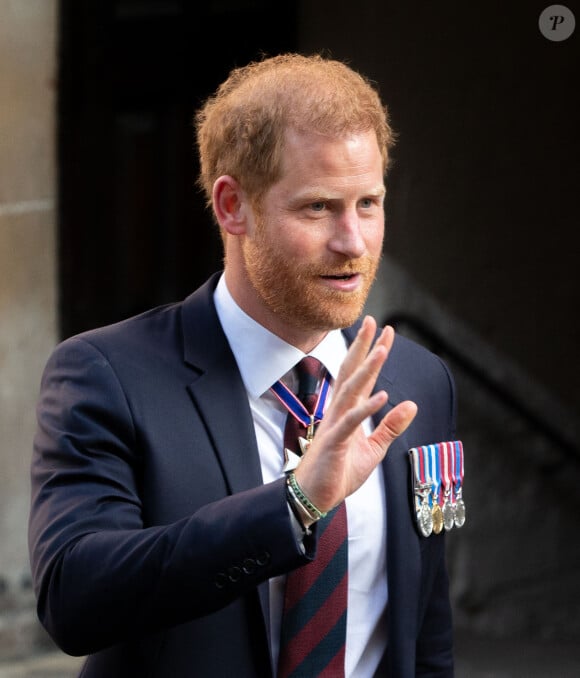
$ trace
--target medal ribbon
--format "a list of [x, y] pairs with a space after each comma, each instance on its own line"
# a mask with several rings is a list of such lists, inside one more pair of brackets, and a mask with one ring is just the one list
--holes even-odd
[[424, 447], [418, 448], [419, 461], [420, 477], [420, 481], [422, 485], [427, 485], [427, 475], [426, 460], [424, 454]]
[[457, 491], [461, 488], [463, 479], [464, 471], [464, 459], [462, 441], [455, 441], [454, 445], [455, 449], [455, 459], [456, 477], [453, 481], [456, 482]]
[[449, 459], [449, 449], [448, 447], [449, 443], [442, 443], [440, 450], [441, 460], [443, 468], [443, 478], [444, 490], [447, 491], [450, 487]]
[[416, 482], [419, 484], [422, 482], [421, 475], [421, 471], [419, 458], [418, 449], [413, 447], [411, 451], [413, 459], [413, 468]]
[[455, 501], [456, 483], [456, 462], [455, 443], [451, 442], [449, 445], [449, 459], [451, 463], [451, 478], [452, 482], [451, 491], [451, 499], [453, 503]]
[[431, 457], [431, 462], [433, 470], [432, 482], [434, 499], [437, 504], [440, 504], [441, 484], [440, 450], [441, 446], [440, 444], [434, 445], [430, 445]]
[[[421, 450], [423, 454], [425, 462], [425, 478], [426, 484], [433, 488], [434, 485], [434, 470], [432, 466], [433, 460], [430, 451], [430, 446], [422, 446]], [[428, 500], [429, 506], [432, 506], [432, 492], [429, 492], [428, 496]]]
[[315, 408], [313, 413], [309, 412], [299, 398], [286, 385], [282, 380], [278, 380], [270, 389], [295, 419], [307, 427], [312, 424], [316, 424], [322, 420], [323, 415], [330, 384], [330, 375], [326, 369], [324, 375]]

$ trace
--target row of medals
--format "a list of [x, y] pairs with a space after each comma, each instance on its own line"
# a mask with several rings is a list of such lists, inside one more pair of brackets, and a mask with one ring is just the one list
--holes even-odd
[[[448, 531], [455, 527], [461, 528], [464, 524], [466, 516], [465, 504], [463, 499], [461, 486], [455, 488], [455, 501], [450, 501], [450, 489], [445, 490], [443, 506], [439, 504], [437, 495], [430, 484], [421, 484], [416, 487], [417, 519], [420, 532], [423, 536], [428, 537], [433, 533], [438, 535], [444, 529]], [[433, 499], [431, 503], [430, 499], [431, 495]]]

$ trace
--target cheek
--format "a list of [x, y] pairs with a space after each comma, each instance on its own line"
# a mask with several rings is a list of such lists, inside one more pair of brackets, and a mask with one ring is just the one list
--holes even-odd
[[307, 260], [320, 254], [325, 248], [325, 240], [321, 233], [313, 229], [294, 228], [288, 225], [285, 230], [279, 231], [279, 237], [278, 244], [280, 248], [290, 256], [293, 256], [300, 260]]
[[379, 253], [382, 251], [384, 236], [384, 223], [379, 223], [371, 229], [366, 239], [367, 248], [370, 253], [375, 254]]

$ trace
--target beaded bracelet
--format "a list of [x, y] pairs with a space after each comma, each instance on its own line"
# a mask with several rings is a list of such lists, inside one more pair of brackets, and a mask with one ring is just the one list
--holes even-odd
[[302, 491], [296, 479], [293, 471], [287, 474], [287, 484], [292, 496], [296, 498], [300, 504], [306, 511], [314, 522], [322, 518], [326, 517], [327, 513], [319, 510], [306, 496]]
[[288, 504], [292, 513], [299, 524], [304, 534], [308, 535], [312, 534], [310, 528], [316, 521], [307, 509], [298, 499], [291, 487], [287, 483], [286, 487]]

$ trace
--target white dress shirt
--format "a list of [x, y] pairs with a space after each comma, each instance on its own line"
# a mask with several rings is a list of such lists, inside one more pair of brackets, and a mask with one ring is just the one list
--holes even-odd
[[[346, 655], [345, 662], [346, 676], [352, 678], [365, 678], [373, 676], [385, 650], [387, 642], [386, 611], [388, 597], [386, 567], [386, 514], [385, 491], [382, 473], [378, 467], [360, 489], [346, 499], [348, 527], [348, 599]], [[214, 295], [217, 313], [238, 365], [247, 393], [254, 423], [264, 484], [283, 477], [283, 435], [287, 414], [285, 408], [271, 392], [270, 387], [281, 377], [292, 390], [295, 386], [292, 369], [305, 355], [302, 351], [284, 341], [248, 316], [234, 301], [222, 275]], [[348, 349], [340, 329], [328, 333], [310, 354], [323, 363], [334, 380]], [[270, 617], [274, 674], [277, 663], [285, 577], [277, 577], [270, 580]], [[363, 423], [367, 434], [371, 431], [372, 421]], [[333, 396], [330, 390], [328, 401]]]

